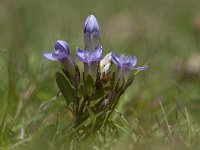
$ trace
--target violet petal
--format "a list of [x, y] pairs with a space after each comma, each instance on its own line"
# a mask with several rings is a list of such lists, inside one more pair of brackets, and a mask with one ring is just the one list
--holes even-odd
[[52, 53], [52, 55], [55, 59], [60, 60], [61, 60], [68, 57], [68, 55], [61, 53]]
[[91, 57], [91, 61], [100, 61], [102, 58], [102, 47], [100, 44], [94, 51], [93, 53], [92, 51]]
[[57, 40], [54, 46], [55, 50], [58, 51], [60, 52], [58, 53], [65, 53], [67, 56], [69, 53], [69, 48], [67, 42], [66, 42], [62, 40]]
[[44, 57], [50, 60], [57, 61], [59, 60], [54, 57], [53, 56], [52, 54], [54, 54], [49, 52], [44, 52], [43, 55]]
[[120, 62], [119, 57], [117, 57], [112, 51], [111, 56], [112, 56], [112, 60], [118, 67], [122, 67], [121, 66]]
[[77, 48], [76, 51], [76, 55], [79, 60], [83, 62], [86, 62], [85, 54], [84, 50], [83, 50], [79, 48]]
[[97, 20], [94, 15], [90, 15], [90, 17], [89, 15], [84, 24], [84, 33], [89, 32], [95, 32], [93, 31], [99, 32], [99, 26]]
[[138, 70], [145, 70], [149, 67], [147, 66], [144, 66], [140, 67], [133, 68], [131, 69]]

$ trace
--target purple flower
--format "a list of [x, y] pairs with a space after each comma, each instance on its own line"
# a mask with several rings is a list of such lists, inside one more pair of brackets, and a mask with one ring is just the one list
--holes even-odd
[[56, 61], [60, 61], [63, 66], [65, 69], [65, 70], [69, 72], [73, 75], [75, 74], [75, 64], [73, 59], [70, 54], [69, 48], [67, 42], [66, 42], [62, 40], [57, 40], [54, 46], [55, 52], [45, 52], [43, 53], [44, 57], [50, 60]]
[[91, 16], [88, 16], [84, 24], [84, 33], [89, 32], [91, 33], [95, 31], [98, 32], [99, 32], [99, 26], [97, 20], [94, 15], [89, 15]]
[[137, 60], [136, 56], [127, 56], [123, 54], [118, 57], [119, 56], [116, 56], [112, 51], [112, 60], [117, 66], [119, 68], [122, 70], [134, 70], [132, 69], [139, 70], [143, 70], [147, 69], [147, 66], [137, 67], [134, 66], [137, 64]]
[[136, 56], [127, 56], [123, 54], [118, 57], [119, 56], [116, 56], [112, 51], [111, 57], [112, 55], [112, 60], [117, 66], [116, 76], [115, 77], [116, 83], [119, 82], [120, 82], [119, 85], [122, 85], [123, 79], [125, 83], [127, 82], [130, 72], [135, 69], [136, 70], [143, 70], [147, 69], [148, 66], [136, 67], [134, 66], [137, 64], [137, 60]]
[[89, 64], [92, 62], [100, 61], [102, 58], [102, 47], [100, 44], [94, 51], [88, 50], [89, 49], [83, 50], [79, 48], [77, 48], [76, 53], [78, 59], [83, 62]]
[[69, 53], [69, 48], [67, 42], [60, 40], [56, 41], [56, 42], [54, 46], [55, 52], [44, 52], [44, 57], [50, 60], [59, 61], [63, 61], [61, 60], [66, 59], [68, 58], [70, 54]]
[[99, 41], [100, 37], [99, 30], [99, 26], [97, 20], [94, 15], [89, 15], [84, 24], [84, 35], [85, 49], [93, 50], [99, 46]]

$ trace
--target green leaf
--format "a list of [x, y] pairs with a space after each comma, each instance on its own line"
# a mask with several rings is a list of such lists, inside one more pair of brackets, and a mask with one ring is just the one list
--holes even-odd
[[75, 93], [75, 91], [73, 87], [71, 86], [67, 80], [61, 73], [57, 72], [56, 75], [56, 80], [58, 87], [59, 88], [67, 103], [68, 104], [73, 101]]
[[75, 74], [73, 74], [69, 71], [64, 68], [61, 68], [63, 72], [73, 86], [76, 87], [79, 85], [80, 81], [80, 73], [79, 69], [77, 65], [75, 65]]
[[88, 107], [86, 108], [89, 113], [91, 119], [93, 119], [95, 117], [95, 113], [93, 112], [91, 108]]
[[44, 138], [47, 140], [51, 140], [54, 136], [56, 132], [56, 126], [53, 124], [51, 124], [47, 126], [44, 131], [42, 137], [43, 135], [43, 139]]
[[123, 94], [128, 87], [132, 84], [135, 76], [133, 76], [129, 78], [124, 88], [125, 89], [123, 89], [121, 94]]
[[78, 98], [79, 97], [84, 97], [85, 93], [84, 94], [85, 91], [83, 85], [79, 85], [77, 93]]
[[133, 72], [129, 75], [128, 82], [129, 82], [133, 80], [134, 80], [134, 79], [136, 75], [137, 74]]
[[91, 100], [96, 100], [101, 98], [105, 96], [104, 88], [98, 90], [92, 95]]

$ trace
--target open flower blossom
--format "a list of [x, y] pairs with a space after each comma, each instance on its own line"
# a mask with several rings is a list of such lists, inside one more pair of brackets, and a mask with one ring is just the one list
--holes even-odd
[[89, 49], [83, 50], [79, 48], [77, 48], [76, 53], [78, 59], [83, 62], [89, 64], [92, 62], [99, 61], [102, 59], [102, 47], [100, 44], [94, 51], [88, 50]]
[[85, 49], [93, 50], [97, 48], [99, 45], [100, 36], [99, 31], [99, 26], [97, 20], [94, 15], [89, 15], [91, 16], [88, 16], [84, 24], [84, 35]]
[[116, 65], [117, 66], [116, 75], [115, 77], [116, 83], [119, 82], [121, 82], [118, 84], [122, 84], [123, 80], [124, 80], [125, 84], [127, 82], [129, 75], [132, 69], [133, 70], [143, 70], [147, 69], [148, 66], [136, 67], [135, 67], [137, 63], [137, 57], [135, 56], [127, 56], [123, 54], [119, 55], [121, 56], [116, 56], [112, 51], [111, 57], [112, 55], [112, 60]]
[[143, 70], [147, 69], [148, 66], [136, 67], [135, 66], [137, 63], [137, 57], [135, 56], [127, 56], [123, 54], [118, 57], [119, 56], [116, 56], [112, 51], [112, 60], [117, 66], [119, 68], [122, 70], [134, 70], [132, 69], [139, 70]]
[[45, 52], [43, 53], [44, 57], [50, 60], [56, 61], [60, 61], [61, 63], [64, 67], [64, 68], [70, 72], [72, 73], [70, 74], [75, 74], [75, 64], [73, 59], [70, 54], [69, 48], [67, 42], [66, 42], [62, 40], [57, 40], [54, 46], [55, 52]]
[[45, 57], [50, 60], [58, 61], [62, 61], [63, 59], [68, 58], [70, 54], [69, 53], [69, 48], [67, 42], [61, 40], [57, 40], [54, 46], [55, 52], [44, 52], [43, 56], [44, 54], [44, 58]]

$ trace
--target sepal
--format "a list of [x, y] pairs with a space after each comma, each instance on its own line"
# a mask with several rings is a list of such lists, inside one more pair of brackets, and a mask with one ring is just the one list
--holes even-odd
[[95, 87], [94, 85], [94, 81], [92, 77], [89, 75], [88, 75], [85, 81], [85, 86], [87, 93], [87, 95], [91, 97], [93, 95]]

